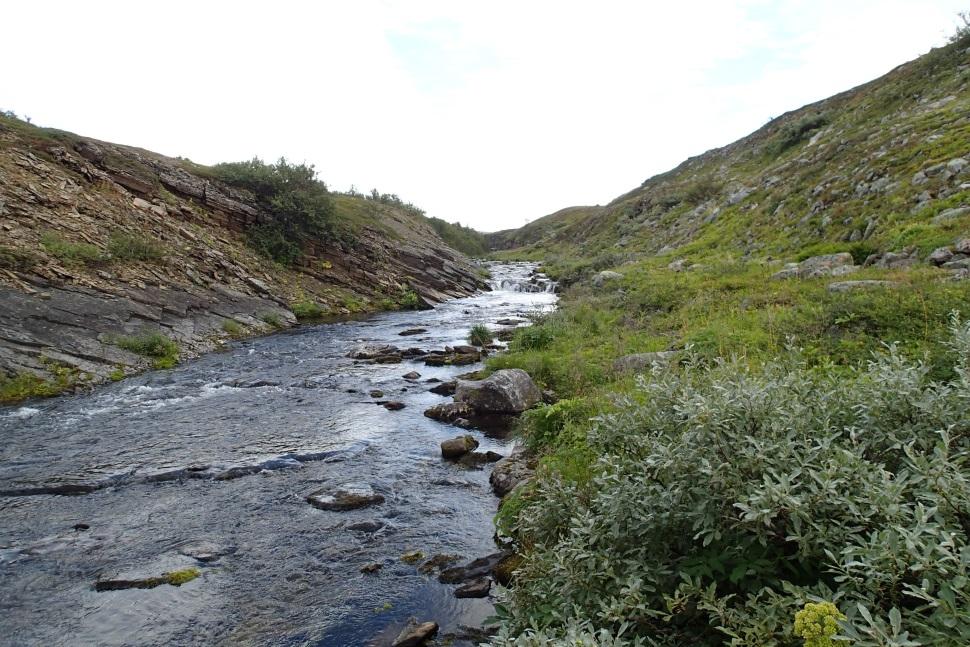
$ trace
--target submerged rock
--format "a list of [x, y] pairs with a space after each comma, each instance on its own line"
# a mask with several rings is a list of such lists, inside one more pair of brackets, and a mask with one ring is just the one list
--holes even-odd
[[542, 398], [542, 394], [528, 373], [521, 369], [503, 369], [480, 381], [459, 381], [456, 387], [455, 400], [470, 405], [477, 413], [518, 414], [538, 404]]
[[490, 579], [486, 577], [482, 577], [476, 579], [461, 586], [454, 591], [455, 598], [483, 598], [488, 596], [491, 585]]
[[407, 380], [416, 380], [420, 378], [421, 374], [415, 371], [411, 371], [411, 372], [404, 374], [402, 377]]
[[312, 493], [307, 497], [307, 501], [316, 508], [329, 511], [345, 511], [357, 509], [383, 503], [385, 499], [382, 495], [375, 493], [370, 485], [362, 483], [347, 483], [333, 490], [325, 489]]
[[201, 575], [200, 571], [194, 567], [165, 573], [160, 576], [134, 579], [114, 579], [98, 580], [95, 584], [95, 590], [100, 592], [133, 589], [150, 589], [166, 584], [174, 586], [180, 586], [197, 578]]
[[182, 545], [179, 549], [179, 553], [205, 563], [217, 561], [220, 557], [231, 554], [235, 551], [235, 547], [221, 545], [208, 541], [199, 541]]
[[511, 553], [504, 551], [491, 554], [481, 558], [476, 559], [464, 565], [443, 570], [439, 575], [438, 580], [443, 583], [448, 584], [456, 584], [465, 582], [486, 576], [492, 573], [493, 569], [501, 563], [503, 559], [507, 558]]
[[397, 401], [389, 401], [383, 403], [383, 407], [391, 411], [401, 410], [406, 406], [403, 402]]
[[366, 564], [360, 568], [360, 572], [366, 574], [372, 574], [377, 572], [383, 568], [383, 564], [374, 562], [374, 563]]
[[424, 328], [409, 328], [398, 333], [399, 336], [411, 336], [426, 333], [429, 331]]

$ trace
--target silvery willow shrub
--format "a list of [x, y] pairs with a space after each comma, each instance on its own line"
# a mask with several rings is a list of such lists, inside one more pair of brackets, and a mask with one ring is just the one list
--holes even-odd
[[950, 348], [954, 378], [946, 382], [931, 381], [924, 363], [904, 359], [893, 345], [863, 368], [808, 367], [794, 349], [785, 357], [754, 370], [738, 360], [705, 365], [692, 360], [673, 370], [657, 369], [639, 383], [639, 392], [594, 421], [587, 440], [597, 457], [589, 484], [575, 484], [549, 473], [535, 485], [512, 527], [525, 562], [499, 608], [501, 627], [493, 646], [584, 645], [803, 645], [794, 632], [795, 615], [811, 602], [830, 602], [844, 616], [834, 640], [855, 646], [970, 645], [970, 465], [970, 326], [953, 319]]

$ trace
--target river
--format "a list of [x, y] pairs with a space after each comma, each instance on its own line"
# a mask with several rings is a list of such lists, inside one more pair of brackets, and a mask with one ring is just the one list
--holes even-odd
[[[0, 410], [0, 645], [305, 645], [333, 647], [389, 644], [410, 616], [439, 622], [442, 635], [480, 624], [493, 611], [489, 599], [455, 599], [453, 589], [399, 559], [408, 551], [458, 555], [465, 561], [494, 552], [492, 519], [498, 503], [488, 484], [489, 469], [470, 469], [441, 459], [439, 442], [467, 432], [423, 417], [425, 408], [451, 399], [428, 392], [433, 379], [446, 380], [482, 366], [429, 367], [418, 361], [371, 365], [345, 357], [360, 342], [433, 349], [464, 343], [470, 326], [483, 322], [496, 329], [499, 320], [554, 307], [556, 295], [530, 284], [534, 263], [490, 264], [496, 290], [439, 305], [430, 311], [382, 313], [364, 320], [309, 326], [245, 341], [171, 369], [147, 373], [79, 395], [65, 396]], [[381, 505], [345, 512], [322, 511], [306, 503], [308, 493], [348, 482], [365, 482], [386, 499]], [[144, 577], [189, 567], [199, 568], [202, 576], [181, 586], [96, 592], [98, 579]], [[515, 440], [473, 432], [485, 450], [508, 454]], [[389, 411], [368, 394], [377, 389], [406, 408]], [[379, 572], [366, 575], [359, 570], [367, 563], [383, 563]], [[429, 332], [403, 338], [398, 333], [417, 326]], [[415, 381], [401, 377], [412, 370], [421, 374]]]

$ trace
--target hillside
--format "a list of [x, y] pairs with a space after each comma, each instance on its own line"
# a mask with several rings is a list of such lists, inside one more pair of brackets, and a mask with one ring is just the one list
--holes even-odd
[[956, 44], [932, 52], [862, 86], [782, 115], [742, 140], [685, 161], [675, 169], [652, 178], [603, 207], [573, 207], [542, 218], [522, 228], [489, 235], [493, 250], [516, 248], [517, 255], [532, 253], [555, 265], [559, 259], [571, 266], [579, 256], [589, 265], [606, 267], [655, 255], [698, 262], [716, 257], [792, 259], [810, 252], [850, 251], [864, 258], [868, 253], [914, 249], [921, 257], [947, 243], [970, 221], [970, 213], [956, 211], [970, 204], [970, 171], [962, 161], [970, 152], [970, 51]]
[[[279, 242], [270, 236], [256, 237], [274, 222], [273, 203], [244, 188], [218, 180], [222, 167], [201, 167], [190, 162], [51, 129], [37, 128], [8, 115], [0, 117], [0, 398], [3, 402], [111, 379], [152, 366], [162, 366], [218, 347], [228, 339], [288, 327], [297, 322], [383, 309], [416, 307], [473, 292], [484, 286], [479, 269], [439, 237], [427, 219], [400, 206], [348, 195], [327, 193], [321, 183], [310, 183], [321, 195], [309, 196], [327, 207], [326, 236], [303, 236], [284, 248], [296, 256], [282, 264], [256, 251]], [[263, 164], [256, 171], [273, 172], [273, 166]]]
[[520, 430], [536, 475], [504, 498], [497, 519], [498, 532], [521, 558], [512, 588], [503, 599], [498, 646], [587, 645], [869, 647], [970, 644], [970, 425], [965, 408], [970, 399], [970, 49], [970, 33], [870, 83], [784, 115], [737, 142], [693, 158], [601, 207], [567, 208], [520, 229], [488, 235], [496, 256], [539, 259], [564, 286], [560, 309], [515, 334], [508, 353], [489, 359], [488, 369], [522, 368], [561, 400], [525, 414]]

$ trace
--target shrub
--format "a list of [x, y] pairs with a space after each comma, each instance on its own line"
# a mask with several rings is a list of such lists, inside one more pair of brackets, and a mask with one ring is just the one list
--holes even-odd
[[756, 370], [735, 359], [703, 366], [689, 359], [681, 369], [656, 369], [640, 382], [640, 391], [597, 419], [587, 441], [598, 456], [588, 485], [548, 474], [532, 488], [513, 529], [526, 559], [502, 608], [503, 627], [494, 646], [560, 644], [578, 634], [591, 645], [791, 645], [795, 619], [803, 633], [817, 619], [827, 633], [832, 624], [819, 616], [798, 615], [810, 601], [834, 600], [845, 615], [838, 632], [856, 646], [970, 643], [970, 481], [966, 470], [970, 451], [970, 325], [953, 321], [949, 346], [954, 379], [933, 381], [926, 364], [906, 359], [893, 347], [860, 368], [808, 367], [795, 351]]
[[298, 320], [302, 321], [315, 320], [320, 318], [324, 315], [324, 310], [320, 305], [313, 301], [307, 300], [303, 300], [291, 304], [291, 310]]
[[302, 243], [310, 239], [325, 240], [334, 237], [333, 220], [334, 208], [325, 183], [317, 179], [313, 165], [288, 163], [284, 157], [274, 164], [266, 164], [257, 157], [247, 162], [224, 163], [211, 167], [207, 173], [228, 184], [249, 190], [271, 218], [247, 232], [250, 244], [260, 253], [280, 263], [292, 265], [302, 257]]
[[806, 140], [811, 133], [823, 127], [829, 123], [830, 119], [825, 114], [815, 114], [813, 115], [808, 115], [788, 124], [781, 128], [773, 146], [773, 155], [778, 155]]
[[224, 319], [221, 326], [223, 331], [233, 337], [241, 337], [244, 333], [244, 328], [240, 323], [232, 319]]
[[23, 271], [28, 270], [38, 262], [37, 256], [31, 252], [7, 246], [0, 246], [0, 269], [5, 269], [17, 271]]
[[411, 310], [416, 310], [424, 307], [424, 303], [420, 296], [412, 289], [405, 289], [402, 292], [398, 300], [398, 304], [402, 309]]
[[179, 349], [177, 343], [159, 332], [145, 333], [135, 336], [126, 336], [115, 338], [114, 343], [119, 347], [139, 355], [153, 359], [153, 367], [159, 369], [172, 367], [177, 364], [179, 357]]
[[274, 328], [282, 328], [283, 326], [282, 321], [280, 317], [277, 313], [271, 312], [267, 312], [260, 315], [260, 319], [265, 323], [270, 326]]
[[41, 243], [48, 253], [69, 265], [91, 264], [104, 261], [105, 257], [96, 246], [85, 243], [73, 243], [53, 232], [47, 232], [42, 235]]
[[137, 260], [148, 261], [161, 259], [164, 251], [157, 241], [141, 236], [120, 232], [111, 234], [108, 245], [108, 250], [113, 260]]
[[484, 346], [491, 343], [494, 339], [492, 331], [483, 323], [479, 323], [474, 325], [469, 331], [468, 340], [469, 343], [475, 346]]

